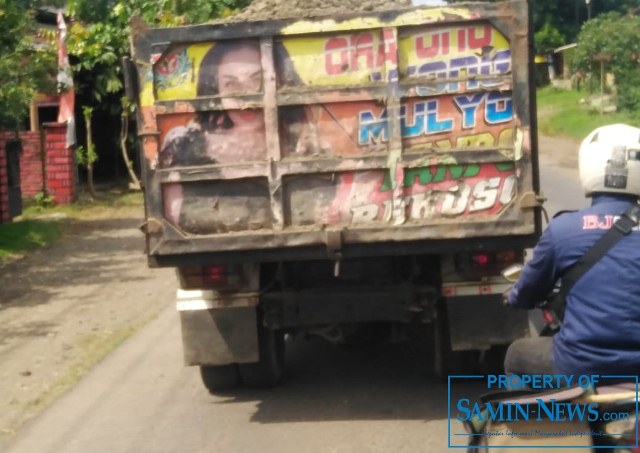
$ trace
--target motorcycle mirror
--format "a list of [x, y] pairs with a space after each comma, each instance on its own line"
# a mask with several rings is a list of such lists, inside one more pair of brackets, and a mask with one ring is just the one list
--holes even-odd
[[501, 272], [502, 276], [509, 282], [514, 282], [518, 280], [521, 274], [522, 270], [524, 266], [521, 264], [513, 264], [508, 267]]

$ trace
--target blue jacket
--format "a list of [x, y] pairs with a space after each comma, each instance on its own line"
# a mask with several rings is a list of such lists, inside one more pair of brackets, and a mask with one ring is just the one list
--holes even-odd
[[[564, 321], [560, 330], [554, 337], [553, 355], [555, 371], [564, 374], [599, 374], [604, 375], [625, 374], [640, 375], [640, 232], [637, 228], [624, 237], [574, 285], [567, 297]], [[555, 283], [605, 232], [635, 199], [625, 196], [600, 194], [593, 198], [591, 206], [575, 212], [564, 214], [553, 219], [543, 234], [533, 252], [533, 257], [524, 268], [521, 277], [511, 290], [508, 301], [512, 306], [530, 309], [551, 291]]]

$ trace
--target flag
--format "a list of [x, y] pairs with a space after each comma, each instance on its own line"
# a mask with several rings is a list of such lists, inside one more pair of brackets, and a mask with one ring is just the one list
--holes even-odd
[[66, 124], [67, 128], [66, 144], [67, 148], [71, 147], [75, 145], [75, 120], [74, 115], [75, 97], [72, 73], [67, 53], [66, 42], [67, 29], [62, 12], [58, 10], [57, 19], [57, 34], [58, 56], [57, 90], [59, 97], [59, 105], [58, 122]]

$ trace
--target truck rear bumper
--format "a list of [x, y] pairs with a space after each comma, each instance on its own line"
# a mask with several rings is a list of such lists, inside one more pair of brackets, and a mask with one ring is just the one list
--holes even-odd
[[265, 322], [274, 328], [299, 327], [329, 324], [379, 322], [393, 322], [406, 323], [416, 320], [427, 321], [431, 319], [435, 305], [434, 291], [425, 288], [398, 285], [393, 287], [375, 288], [361, 288], [324, 290], [286, 291], [264, 294], [262, 300], [265, 313]]

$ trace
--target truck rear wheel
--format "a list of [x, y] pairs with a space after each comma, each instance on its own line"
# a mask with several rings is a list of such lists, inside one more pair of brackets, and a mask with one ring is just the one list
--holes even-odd
[[201, 377], [204, 385], [212, 395], [219, 392], [235, 388], [238, 384], [239, 378], [238, 368], [236, 364], [228, 364], [230, 365], [206, 366], [200, 366]]
[[238, 364], [239, 373], [245, 386], [255, 388], [268, 388], [273, 387], [279, 384], [282, 378], [284, 371], [284, 365], [285, 349], [284, 336], [281, 331], [268, 329], [259, 321], [258, 329], [259, 349], [259, 362], [251, 363]]

